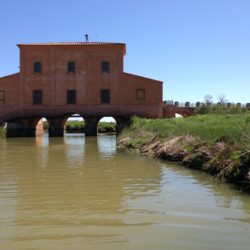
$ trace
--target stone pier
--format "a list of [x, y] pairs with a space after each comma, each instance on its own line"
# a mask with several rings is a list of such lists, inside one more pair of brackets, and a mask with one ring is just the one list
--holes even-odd
[[97, 134], [97, 130], [98, 120], [100, 119], [93, 117], [87, 117], [89, 118], [84, 118], [85, 128], [85, 136], [96, 136]]
[[47, 119], [49, 124], [49, 137], [63, 137], [64, 135], [65, 125], [66, 119], [64, 118], [49, 118], [51, 119]]

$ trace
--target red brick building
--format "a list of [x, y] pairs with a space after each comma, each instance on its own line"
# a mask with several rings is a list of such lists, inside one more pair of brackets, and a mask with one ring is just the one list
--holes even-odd
[[59, 136], [63, 135], [64, 125], [67, 118], [73, 114], [79, 114], [85, 119], [86, 129], [86, 135], [95, 135], [98, 121], [104, 116], [112, 116], [117, 120], [118, 131], [130, 117], [134, 115], [143, 117], [156, 118], [162, 117], [163, 108], [162, 105], [162, 82], [135, 75], [129, 74], [124, 72], [124, 57], [126, 53], [126, 49], [125, 44], [119, 43], [84, 42], [72, 42], [68, 43], [52, 43], [18, 44], [20, 51], [20, 72], [18, 73], [0, 78], [0, 122], [8, 122], [8, 136], [34, 136], [36, 124], [42, 117], [46, 117], [50, 126], [50, 136]]

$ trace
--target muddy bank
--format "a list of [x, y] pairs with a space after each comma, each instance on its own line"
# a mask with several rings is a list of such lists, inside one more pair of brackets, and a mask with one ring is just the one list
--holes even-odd
[[241, 190], [250, 192], [250, 150], [238, 150], [234, 147], [229, 138], [223, 137], [213, 142], [214, 143], [203, 141], [197, 137], [190, 135], [173, 137], [172, 139], [161, 140], [153, 139], [148, 142], [139, 144], [135, 143], [133, 138], [129, 137], [118, 138], [118, 146], [124, 147], [138, 151], [140, 154], [171, 161], [178, 162], [187, 167], [208, 172], [216, 178], [224, 182], [232, 183], [238, 186]]

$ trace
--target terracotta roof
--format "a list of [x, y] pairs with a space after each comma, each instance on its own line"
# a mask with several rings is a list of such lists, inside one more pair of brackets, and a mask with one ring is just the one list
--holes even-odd
[[17, 44], [17, 46], [52, 46], [59, 45], [64, 46], [73, 45], [90, 46], [111, 46], [116, 45], [121, 46], [125, 46], [125, 44], [124, 43], [120, 43], [102, 42], [50, 42], [46, 43], [33, 43], [21, 44]]
[[33, 43], [21, 44], [17, 44], [18, 47], [27, 46], [122, 46], [123, 48], [124, 56], [126, 53], [126, 46], [124, 43], [120, 43], [102, 42], [49, 42], [45, 43]]

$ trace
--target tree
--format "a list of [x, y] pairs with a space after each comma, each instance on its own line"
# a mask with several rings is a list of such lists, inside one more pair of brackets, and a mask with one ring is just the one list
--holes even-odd
[[211, 100], [213, 99], [212, 95], [207, 94], [207, 95], [204, 96], [204, 101], [206, 105], [208, 105], [212, 104], [213, 101]]
[[226, 96], [223, 94], [222, 94], [218, 96], [218, 103], [222, 105], [227, 103], [229, 101], [226, 100]]

